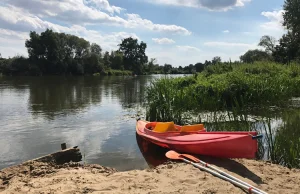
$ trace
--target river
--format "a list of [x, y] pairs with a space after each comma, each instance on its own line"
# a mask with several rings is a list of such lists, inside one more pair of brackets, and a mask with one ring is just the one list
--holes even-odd
[[144, 92], [146, 86], [153, 80], [162, 77], [164, 75], [125, 77], [121, 76], [101, 77], [64, 77], [60, 76], [42, 77], [0, 77], [0, 169], [60, 150], [60, 144], [66, 142], [68, 147], [79, 146], [83, 157], [83, 161], [89, 163], [95, 163], [107, 166], [113, 167], [119, 170], [125, 170], [145, 168], [147, 164], [139, 150], [136, 140], [135, 131], [135, 126], [136, 118], [143, 112]]
[[[0, 77], [0, 169], [51, 153], [60, 150], [60, 143], [67, 143], [67, 147], [79, 146], [83, 157], [83, 162], [100, 164], [106, 166], [113, 167], [120, 171], [146, 168], [148, 165], [138, 146], [135, 131], [136, 118], [144, 115], [145, 106], [143, 107], [145, 87], [152, 81], [164, 75], [152, 75], [150, 76], [140, 76], [132, 77], [128, 76], [94, 77], [90, 76], [74, 77], [53, 76], [49, 77]], [[254, 117], [248, 115], [241, 122], [235, 119], [227, 121], [216, 119], [216, 113], [211, 113], [201, 118], [208, 119], [213, 116], [214, 120], [207, 124], [207, 129], [222, 130], [257, 130], [265, 136], [260, 148], [260, 159], [270, 159], [278, 163], [291, 165], [299, 168], [300, 161], [299, 157], [300, 147], [300, 108], [291, 110], [269, 111], [266, 116], [260, 112]], [[225, 118], [223, 115], [218, 118]], [[293, 142], [288, 143], [289, 139]]]

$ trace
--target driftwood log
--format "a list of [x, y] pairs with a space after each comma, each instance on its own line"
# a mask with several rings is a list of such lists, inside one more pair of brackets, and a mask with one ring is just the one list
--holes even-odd
[[34, 159], [32, 161], [42, 162], [58, 164], [62, 164], [70, 162], [79, 162], [82, 160], [82, 156], [79, 148], [69, 148], [51, 154]]
[[71, 162], [80, 162], [82, 159], [82, 155], [79, 148], [76, 146], [72, 148], [66, 148], [66, 144], [65, 143], [61, 146], [63, 150], [47, 155], [34, 159], [27, 161], [28, 162], [34, 161], [39, 162], [49, 163], [54, 164], [58, 164], [58, 165]]

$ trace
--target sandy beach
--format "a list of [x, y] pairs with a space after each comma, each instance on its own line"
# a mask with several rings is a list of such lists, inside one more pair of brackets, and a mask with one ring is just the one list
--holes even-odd
[[[52, 165], [48, 163], [38, 162], [31, 161], [4, 169], [0, 171], [0, 192], [3, 193], [99, 193], [203, 193], [207, 194], [212, 193], [246, 193], [246, 192], [230, 183], [192, 166], [189, 164], [169, 161], [154, 168], [150, 168], [142, 170], [137, 170], [118, 172], [114, 169], [105, 167], [98, 165], [85, 165], [78, 163], [69, 163], [61, 165]], [[241, 159], [237, 160], [224, 160], [220, 159], [215, 165], [221, 169], [269, 193], [299, 193], [300, 189], [300, 169], [289, 169], [279, 165], [272, 164], [269, 162]]]

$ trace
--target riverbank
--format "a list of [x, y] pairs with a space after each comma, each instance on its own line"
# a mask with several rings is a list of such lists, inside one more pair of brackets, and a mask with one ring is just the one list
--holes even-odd
[[[118, 172], [114, 169], [94, 164], [85, 165], [78, 163], [68, 163], [61, 165], [57, 165], [41, 162], [31, 161], [19, 165], [6, 168], [0, 171], [0, 192], [3, 193], [125, 193], [217, 193], [247, 193], [239, 188], [208, 173], [195, 168], [191, 165], [183, 163], [174, 163], [168, 162], [154, 168], [149, 169]], [[222, 160], [221, 158], [216, 166], [225, 171], [269, 193], [298, 193], [300, 189], [300, 169], [289, 169], [285, 167], [267, 162], [243, 159], [233, 160]]]

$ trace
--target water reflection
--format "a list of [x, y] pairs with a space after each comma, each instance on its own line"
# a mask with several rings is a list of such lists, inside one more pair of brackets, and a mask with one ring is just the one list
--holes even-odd
[[84, 160], [88, 163], [97, 163], [113, 167], [119, 170], [127, 170], [146, 167], [147, 165], [140, 152], [135, 139], [135, 121], [137, 113], [140, 113], [143, 108], [144, 94], [145, 87], [152, 80], [162, 76], [140, 76], [134, 77], [126, 76], [104, 77], [95, 77], [89, 76], [81, 77], [63, 76], [53, 77], [0, 77], [0, 84], [0, 169], [12, 165], [59, 150], [61, 142], [66, 142], [68, 146], [79, 146], [85, 156]]
[[147, 163], [150, 168], [155, 167], [168, 161], [168, 158], [166, 158], [165, 153], [170, 150], [163, 148], [146, 140], [141, 137], [136, 133], [136, 140], [139, 147], [139, 149]]
[[77, 112], [88, 107], [88, 106], [100, 104], [102, 99], [102, 94], [103, 90], [100, 86], [101, 82], [102, 83], [100, 79], [96, 79], [83, 77], [75, 77], [63, 78], [50, 77], [39, 80], [31, 82], [29, 86], [30, 97], [29, 98], [29, 110], [35, 115], [42, 113], [42, 114], [47, 116], [48, 119], [53, 119], [55, 115], [63, 115]]

